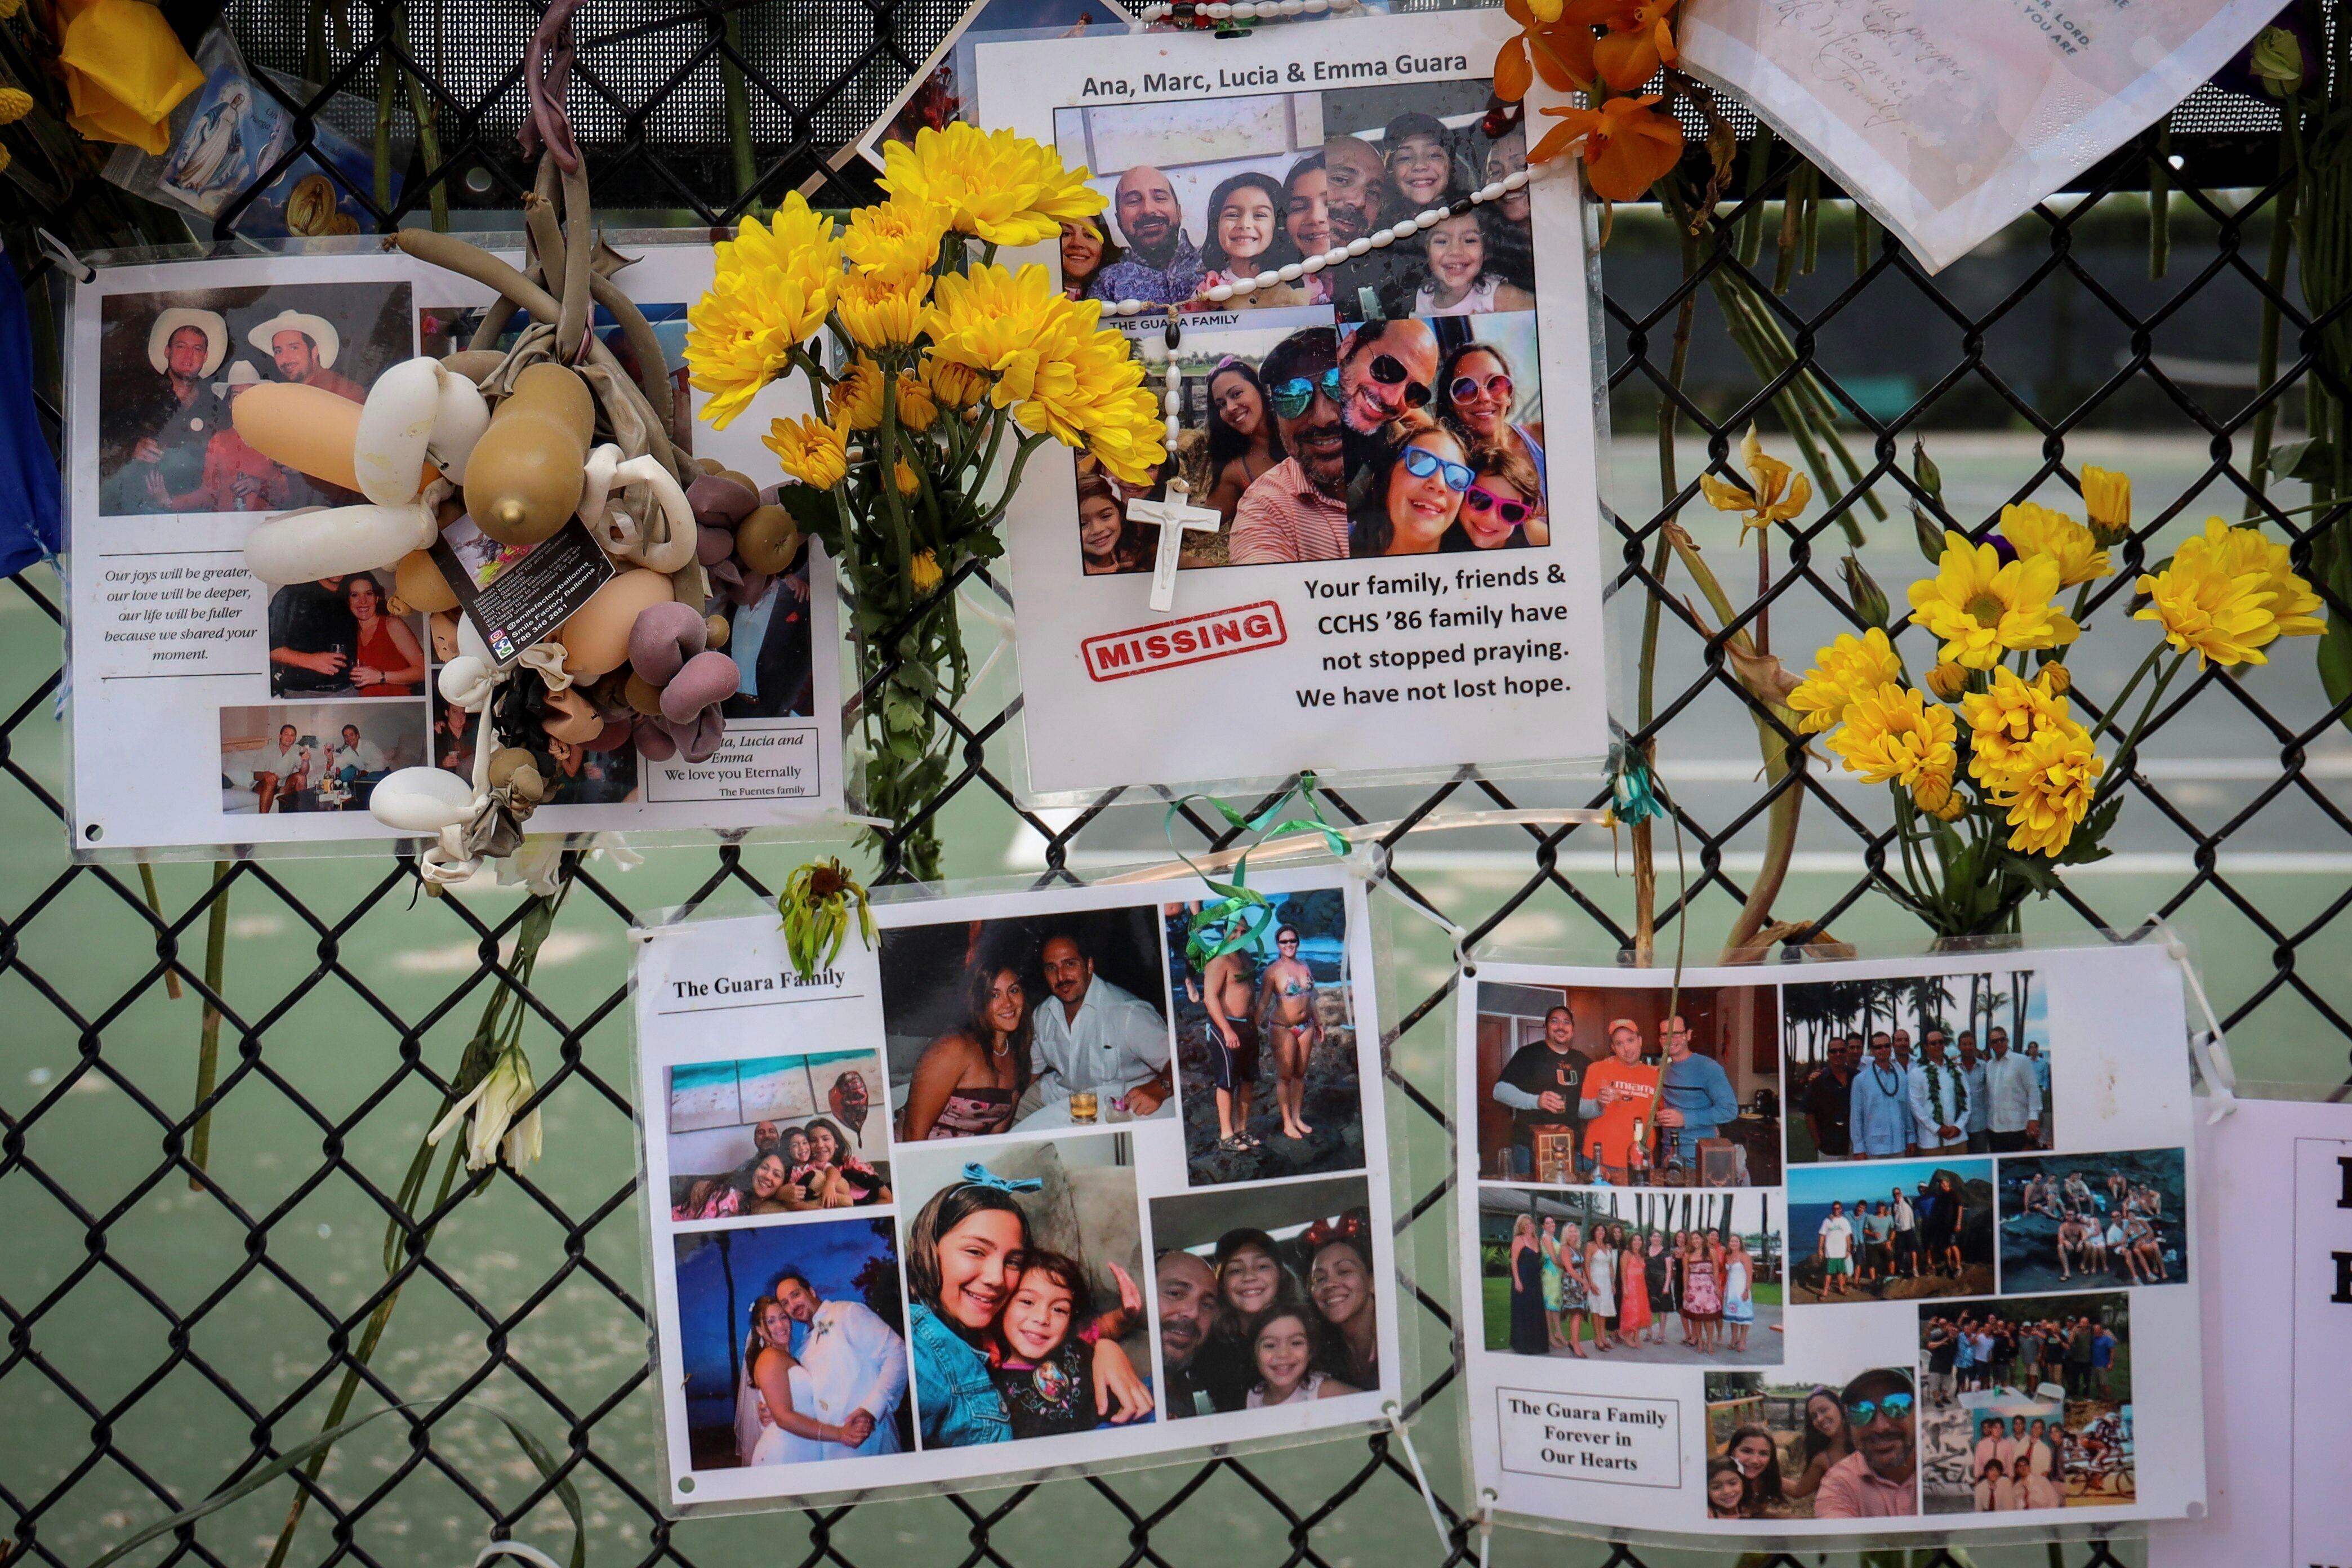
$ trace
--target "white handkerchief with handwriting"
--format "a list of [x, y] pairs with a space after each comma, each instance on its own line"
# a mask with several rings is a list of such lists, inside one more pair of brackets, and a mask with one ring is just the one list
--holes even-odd
[[1824, 168], [1935, 271], [1949, 264], [2170, 110], [2247, 44], [2280, 11], [2280, 0], [1688, 0], [1679, 29], [1683, 66], [1750, 104], [1774, 130]]

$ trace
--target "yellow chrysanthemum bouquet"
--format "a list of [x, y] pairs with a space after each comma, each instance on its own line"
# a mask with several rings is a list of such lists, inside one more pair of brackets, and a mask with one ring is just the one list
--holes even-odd
[[884, 201], [851, 211], [843, 223], [792, 195], [766, 226], [752, 218], [718, 249], [714, 285], [690, 312], [686, 355], [713, 425], [724, 427], [771, 381], [800, 374], [819, 413], [774, 422], [765, 442], [791, 479], [781, 499], [803, 531], [819, 540], [852, 583], [864, 671], [867, 808], [896, 822], [919, 824], [902, 847], [908, 868], [927, 878], [938, 872], [936, 836], [919, 826], [950, 772], [941, 713], [961, 700], [968, 672], [953, 606], [954, 585], [965, 566], [1003, 552], [997, 531], [1032, 452], [1049, 440], [1090, 453], [1109, 474], [1139, 485], [1165, 458], [1163, 415], [1122, 334], [1097, 326], [1100, 304], [1066, 300], [1044, 267], [997, 265], [997, 248], [1037, 244], [1101, 212], [1106, 200], [1051, 150], [1017, 135], [956, 123], [887, 147]]
[[[2095, 723], [2075, 716], [2066, 655], [2078, 643], [2093, 583], [2114, 573], [2108, 552], [2129, 533], [2128, 478], [2089, 467], [2082, 474], [2088, 523], [2032, 502], [2005, 507], [1995, 538], [1980, 543], [1947, 531], [1934, 574], [1909, 586], [1910, 620], [1938, 641], [1937, 662], [1914, 683], [1885, 628], [1842, 636], [1823, 649], [1788, 699], [1802, 732], [1821, 734], [1846, 770], [1891, 789], [1899, 853], [1899, 895], [1942, 936], [2014, 931], [2024, 898], [2056, 887], [2056, 868], [2104, 858], [2136, 744], [2188, 663], [2230, 668], [2265, 662], [2268, 643], [2322, 631], [2317, 595], [2289, 565], [2287, 547], [2217, 518], [2137, 584], [2134, 619], [2154, 621], [2164, 634]], [[2106, 736], [2119, 736], [2111, 762], [2098, 749]]]

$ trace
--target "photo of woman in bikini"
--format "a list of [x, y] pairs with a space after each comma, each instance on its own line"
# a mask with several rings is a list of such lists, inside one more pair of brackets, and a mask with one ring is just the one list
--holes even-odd
[[1197, 905], [1170, 904], [1165, 911], [1191, 1184], [1194, 1186], [1360, 1168], [1363, 1162], [1360, 1104], [1343, 900], [1336, 890], [1281, 895], [1195, 931]]

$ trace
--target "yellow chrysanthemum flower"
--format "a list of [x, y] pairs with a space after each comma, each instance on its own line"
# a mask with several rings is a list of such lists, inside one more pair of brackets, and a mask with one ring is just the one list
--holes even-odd
[[1789, 697], [1790, 708], [1799, 715], [1801, 732], [1817, 733], [1835, 727], [1857, 695], [1876, 690], [1881, 685], [1902, 683], [1902, 664], [1883, 629], [1872, 626], [1860, 639], [1844, 633], [1816, 653], [1816, 668], [1808, 671]]
[[2219, 517], [2209, 518], [2201, 542], [2212, 552], [2221, 570], [2232, 575], [2256, 571], [2264, 577], [2262, 585], [2273, 595], [2268, 605], [2281, 637], [2317, 635], [2325, 631], [2326, 622], [2314, 613], [2323, 605], [2320, 597], [2292, 567], [2288, 547], [2267, 539], [2256, 527], [2231, 527]]
[[[26, 118], [34, 106], [34, 100], [30, 93], [19, 87], [0, 87], [0, 124], [13, 123]], [[22, 0], [0, 0], [0, 18], [11, 15]]]
[[1961, 716], [1971, 731], [1971, 775], [1982, 779], [2009, 766], [2013, 752], [2043, 729], [2071, 722], [2069, 701], [2053, 690], [2047, 668], [2029, 682], [2009, 668], [1995, 669], [1990, 690], [1965, 695], [1960, 700]]
[[1827, 743], [1850, 770], [1871, 783], [1892, 783], [1914, 788], [1924, 779], [1940, 779], [1948, 784], [1958, 768], [1957, 726], [1950, 711], [1918, 690], [1886, 682], [1871, 691], [1858, 693], [1846, 711], [1844, 724]]
[[763, 386], [784, 370], [793, 348], [816, 334], [831, 310], [841, 278], [842, 254], [829, 221], [812, 211], [799, 193], [792, 193], [766, 227], [747, 217], [735, 238], [717, 246], [713, 285], [690, 310], [685, 351], [693, 386], [712, 395], [702, 416], [723, 429]]
[[2049, 557], [2026, 557], [2003, 564], [1991, 544], [1973, 544], [1958, 533], [1947, 531], [1945, 551], [1935, 577], [1916, 580], [1910, 585], [1911, 620], [1943, 640], [1940, 658], [1974, 669], [1990, 669], [2008, 651], [2063, 647], [2075, 640], [2081, 630], [2070, 616], [2049, 603], [2059, 585], [2060, 567]]
[[815, 489], [829, 489], [841, 483], [846, 475], [845, 440], [838, 428], [806, 415], [793, 420], [776, 419], [762, 442], [777, 458], [785, 473]]
[[1953, 819], [1944, 816], [1957, 797], [1951, 776], [1929, 773], [1922, 775], [1911, 787], [1911, 795], [1915, 805], [1922, 810], [1948, 820]]
[[2109, 575], [2113, 570], [2106, 552], [2100, 547], [2091, 530], [2063, 513], [2029, 501], [2003, 507], [2000, 531], [2021, 557], [2045, 557], [2058, 563], [2060, 587], [2072, 586]]
[[860, 355], [826, 393], [829, 421], [845, 430], [878, 429], [883, 415], [882, 372], [872, 359]]
[[854, 210], [843, 237], [844, 251], [851, 269], [862, 275], [905, 285], [929, 274], [937, 260], [947, 224], [945, 212], [931, 203], [894, 198]]
[[2173, 648], [2200, 655], [2200, 666], [2268, 662], [2262, 649], [2281, 636], [2316, 634], [2325, 624], [2309, 613], [2321, 603], [2306, 583], [2290, 569], [2285, 547], [2273, 544], [2253, 529], [2232, 529], [2217, 518], [2210, 520], [2204, 533], [2184, 542], [2165, 570], [2139, 577], [2135, 587], [2151, 599], [2134, 617], [2158, 621]]
[[1811, 500], [1811, 480], [1786, 463], [1764, 453], [1757, 426], [1752, 423], [1741, 444], [1740, 463], [1748, 479], [1745, 489], [1705, 473], [1700, 478], [1701, 491], [1716, 510], [1742, 513], [1742, 539], [1750, 528], [1766, 528], [1776, 522], [1794, 520]]
[[936, 588], [942, 580], [943, 574], [933, 552], [925, 550], [913, 556], [909, 563], [909, 574], [912, 585], [919, 594], [928, 594]]
[[895, 412], [902, 428], [919, 434], [928, 430], [937, 418], [938, 405], [932, 390], [921, 380], [910, 373], [901, 372], [896, 379]]
[[842, 283], [835, 306], [843, 327], [859, 346], [870, 349], [901, 348], [912, 343], [921, 331], [930, 284], [926, 275], [903, 282], [863, 275], [851, 275]]
[[919, 368], [923, 381], [940, 404], [956, 410], [971, 408], [987, 397], [990, 382], [984, 374], [969, 366], [941, 358], [935, 354], [926, 354]]
[[1924, 678], [1923, 685], [1938, 699], [1948, 701], [1958, 699], [1969, 688], [1969, 672], [1956, 663], [1945, 661], [1933, 666]]
[[897, 198], [936, 205], [950, 228], [1002, 246], [1026, 246], [1057, 237], [1062, 220], [1086, 222], [1106, 207], [1107, 198], [1087, 184], [1087, 169], [1066, 170], [1056, 152], [1007, 130], [986, 132], [957, 121], [943, 129], [923, 128], [911, 144], [895, 141], [886, 144], [886, 173], [880, 184]]
[[2081, 488], [2090, 528], [2101, 546], [2111, 546], [2128, 535], [2131, 519], [2131, 482], [2128, 475], [2087, 465], [2081, 473]]
[[1996, 808], [2005, 808], [2010, 827], [2009, 847], [2026, 854], [2060, 855], [2090, 809], [2105, 763], [2092, 748], [2089, 733], [2081, 724], [2069, 721], [2044, 728], [2011, 753], [2008, 766], [1981, 779], [1987, 798]]
[[920, 475], [902, 458], [894, 464], [893, 475], [896, 487], [902, 496], [911, 498], [919, 492], [921, 486]]

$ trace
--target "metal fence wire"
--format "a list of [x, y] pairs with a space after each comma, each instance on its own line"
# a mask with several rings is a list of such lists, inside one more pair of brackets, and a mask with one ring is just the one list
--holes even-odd
[[[357, 1439], [315, 1484], [296, 1562], [449, 1562], [488, 1530], [561, 1545], [551, 1489], [457, 1402], [479, 1394], [539, 1428], [586, 1499], [596, 1561], [887, 1563], [1390, 1562], [1434, 1557], [1412, 1473], [1391, 1437], [988, 1493], [756, 1521], [663, 1521], [654, 1497], [619, 932], [639, 910], [776, 882], [789, 851], [665, 849], [666, 900], [586, 865], [558, 927], [604, 942], [602, 962], [530, 984], [508, 966], [511, 902], [456, 898], [413, 910], [410, 868], [390, 860], [165, 868], [160, 904], [133, 868], [68, 865], [57, 753], [60, 588], [40, 567], [11, 579], [0, 612], [0, 816], [11, 845], [0, 883], [0, 1563], [68, 1565], [310, 1437], [383, 1302], [407, 1294], [357, 1405], [423, 1402]], [[1933, 278], [1881, 234], [1789, 279], [1724, 230], [1686, 280], [1661, 222], [1627, 208], [1605, 261], [1612, 409], [1642, 462], [1663, 402], [1685, 431], [1679, 493], [1615, 513], [1622, 598], [1656, 595], [1675, 649], [1649, 731], [1665, 757], [1743, 750], [1751, 706], [1676, 584], [1648, 575], [1656, 532], [1780, 390], [1728, 352], [1707, 295], [1715, 273], [1744, 273], [1836, 412], [1857, 470], [1794, 530], [1747, 615], [1860, 626], [1834, 565], [1840, 517], [1877, 495], [1890, 512], [1864, 528], [1911, 550], [1903, 474], [1915, 433], [2003, 431], [2027, 459], [1950, 502], [1952, 525], [1980, 533], [2095, 438], [2154, 432], [2189, 457], [2174, 500], [2141, 520], [2090, 616], [2121, 619], [2154, 536], [2194, 509], [2262, 517], [2303, 563], [2340, 509], [2290, 512], [2252, 469], [2255, 432], [2291, 435], [2317, 329], [2271, 247], [2281, 190], [2274, 115], [2210, 89], [1963, 264]], [[2128, 815], [2153, 837], [2141, 870], [2114, 881], [2077, 876], [2032, 917], [2038, 927], [2121, 929], [2200, 912], [2246, 959], [2215, 986], [2227, 1016], [2338, 1051], [2351, 1033], [2336, 921], [2352, 898], [2340, 874], [2287, 886], [2263, 868], [2352, 852], [2342, 732], [2301, 645], [2273, 650], [2299, 677], [2201, 675], [2164, 709], [2135, 778]], [[835, 158], [936, 45], [962, 0], [803, 0], [759, 5], [599, 0], [581, 14], [571, 108], [604, 206], [719, 224], [815, 178], [834, 201], [870, 194]], [[509, 209], [530, 181], [511, 135], [524, 107], [517, 63], [537, 8], [500, 0], [233, 1], [226, 16], [254, 62], [318, 83], [297, 124], [387, 100], [405, 175], [391, 205], [354, 190], [385, 228], [448, 208]], [[1675, 793], [1686, 887], [1662, 856], [1661, 946], [1744, 900], [1762, 818], [1782, 789], [1803, 792], [1805, 862], [1780, 900], [1782, 918], [1889, 930], [1889, 826], [1816, 766], [1768, 789], [1736, 765]], [[503, 1230], [486, 1247], [469, 1178], [375, 1258], [400, 1165], [473, 1017], [499, 984], [520, 986], [554, 1142], [585, 1152], [499, 1182]], [[1605, 834], [1529, 828], [1456, 879], [1403, 864], [1400, 879], [1481, 938], [1542, 907], [1559, 940], [1591, 952], [1632, 941]], [[1076, 879], [1091, 851], [1126, 852], [1117, 814], [1024, 812], [1005, 780], [1017, 698], [993, 711], [940, 712], [957, 745], [944, 824], [1028, 845], [1042, 879]], [[1461, 1329], [1440, 1296], [1450, 1171], [1403, 1211], [1425, 1244], [1407, 1290], [1452, 1563], [1479, 1558], [1480, 1536], [1448, 1440]], [[294, 1482], [144, 1551], [142, 1562], [260, 1562]], [[1334, 796], [1351, 817], [1411, 820], [1443, 804], [1514, 805], [1529, 792], [1468, 775], [1412, 799]], [[1728, 196], [1774, 234], [1797, 158], [1748, 142]], [[185, 1095], [191, 1004], [169, 1006], [181, 987], [220, 1014], [221, 1073], [193, 1108]], [[1422, 1147], [1450, 1146], [1434, 1068], [1391, 1071]], [[1449, 977], [1391, 1024], [1391, 1044], [1444, 1027]], [[56, 262], [24, 245], [11, 253], [38, 307], [63, 298]], [[1698, 333], [1679, 390], [1670, 375], [1674, 324], [1686, 297], [1700, 301]], [[204, 984], [205, 945], [225, 940], [250, 921], [230, 984]], [[1632, 1548], [1550, 1542], [1547, 1556], [1640, 1565]], [[311, 1246], [340, 1223], [371, 1241], [329, 1268]], [[2247, 764], [2219, 792], [2197, 765], [2226, 752]], [[2282, 324], [2273, 358], [2255, 352], [2265, 301]], [[2163, 210], [2169, 256], [2150, 264], [2151, 209]], [[2121, 1564], [2107, 1544], [2082, 1543], [2067, 1561]], [[40, 388], [42, 419], [62, 439], [56, 385]], [[1559, 798], [1597, 805], [1606, 789], [1580, 779]], [[430, 160], [410, 106], [431, 105]]]

